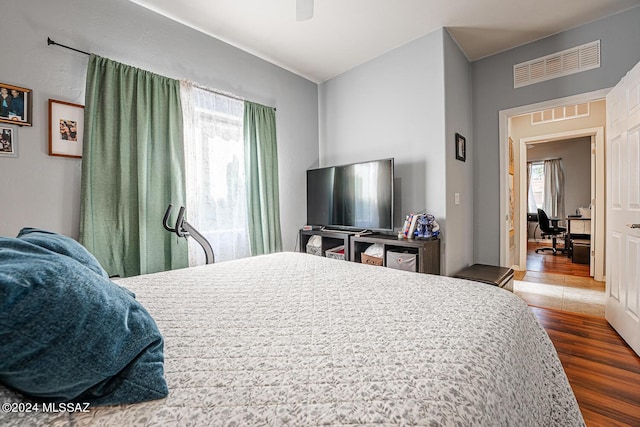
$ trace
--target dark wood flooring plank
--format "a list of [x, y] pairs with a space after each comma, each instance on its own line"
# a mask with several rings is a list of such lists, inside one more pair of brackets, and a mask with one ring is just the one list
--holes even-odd
[[583, 264], [573, 263], [571, 259], [565, 254], [558, 253], [554, 255], [547, 251], [536, 254], [535, 249], [548, 246], [546, 244], [534, 242], [528, 242], [527, 253], [527, 270], [540, 272], [571, 275], [585, 277], [589, 277], [589, 264]]
[[[609, 396], [603, 396], [603, 394], [586, 387], [577, 384], [571, 383], [573, 389], [581, 409], [583, 407], [607, 417], [618, 422], [624, 423], [631, 426], [640, 426], [640, 409], [637, 405], [631, 404]], [[585, 419], [585, 423], [589, 426], [589, 421]]]
[[[597, 412], [592, 411], [587, 408], [581, 408], [583, 416], [588, 427], [629, 427], [629, 424], [625, 423], [619, 422], [601, 414]], [[589, 420], [588, 422], [585, 420]]]
[[640, 392], [637, 386], [640, 375], [636, 374], [631, 374], [626, 377], [622, 377], [618, 375], [614, 376], [607, 375], [606, 370], [603, 366], [590, 366], [591, 369], [585, 369], [570, 363], [568, 366], [563, 363], [568, 377], [570, 376], [572, 385], [576, 385], [584, 387], [595, 393], [602, 394], [615, 398], [616, 400], [634, 405], [640, 402]]
[[640, 426], [640, 357], [633, 352], [605, 320], [590, 316], [536, 307], [530, 307], [547, 332], [557, 351], [588, 427], [605, 426]]
[[[631, 370], [619, 365], [613, 365], [590, 360], [584, 357], [566, 356], [565, 354], [566, 367], [586, 370], [588, 372], [596, 372], [603, 375], [607, 378], [624, 383], [628, 383], [636, 386], [640, 385], [640, 372], [633, 370]], [[640, 386], [634, 389], [640, 399]], [[628, 363], [632, 364], [633, 362]]]

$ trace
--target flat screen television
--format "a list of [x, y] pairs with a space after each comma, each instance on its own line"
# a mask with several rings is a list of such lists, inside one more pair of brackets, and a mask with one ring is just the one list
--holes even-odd
[[393, 231], [394, 179], [394, 158], [307, 170], [307, 224], [310, 225], [341, 229], [382, 231]]

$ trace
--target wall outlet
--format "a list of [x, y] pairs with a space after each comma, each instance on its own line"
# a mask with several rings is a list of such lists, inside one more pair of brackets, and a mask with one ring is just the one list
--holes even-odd
[[460, 203], [460, 193], [455, 193], [454, 196], [454, 200], [456, 205], [459, 205]]

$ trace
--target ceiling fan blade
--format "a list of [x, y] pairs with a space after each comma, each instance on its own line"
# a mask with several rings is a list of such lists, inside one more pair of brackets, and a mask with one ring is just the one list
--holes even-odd
[[302, 21], [307, 20], [312, 18], [314, 13], [314, 0], [296, 0], [296, 21]]

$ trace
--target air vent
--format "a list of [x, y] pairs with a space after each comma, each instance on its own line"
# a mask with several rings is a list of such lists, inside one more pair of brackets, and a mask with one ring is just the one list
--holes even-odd
[[600, 67], [600, 41], [598, 40], [587, 44], [518, 64], [513, 66], [514, 74], [514, 88], [517, 88], [552, 79]]
[[531, 113], [531, 124], [535, 125], [552, 122], [589, 116], [590, 114], [590, 110], [589, 103], [583, 103], [581, 104], [573, 104], [535, 112]]

